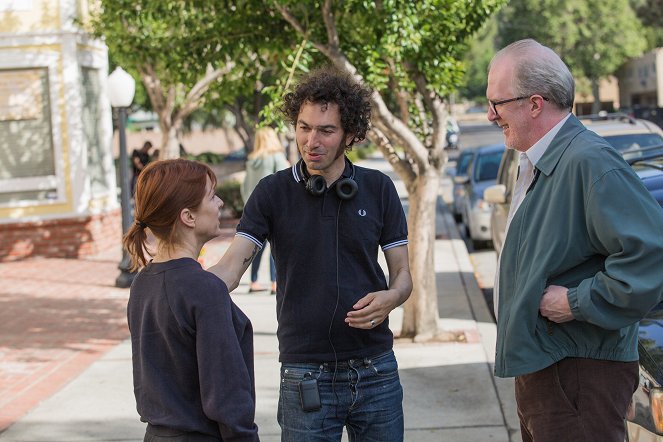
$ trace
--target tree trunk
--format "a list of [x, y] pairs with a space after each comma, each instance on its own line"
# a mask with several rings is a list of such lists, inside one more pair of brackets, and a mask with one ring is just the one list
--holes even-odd
[[431, 167], [415, 178], [415, 191], [409, 194], [408, 225], [409, 229], [409, 252], [410, 266], [413, 282], [413, 291], [409, 299], [404, 305], [404, 312], [401, 336], [412, 338], [416, 341], [424, 341], [432, 339], [437, 333], [438, 308], [436, 280], [434, 266], [435, 223], [438, 192], [441, 178], [435, 169]]
[[179, 144], [180, 146], [179, 132], [175, 126], [170, 126], [167, 131], [162, 132], [162, 142], [163, 148], [166, 153], [167, 154], [161, 158], [175, 159], [180, 157], [180, 151]]
[[600, 90], [599, 83], [599, 79], [592, 79], [591, 82], [592, 89], [592, 93], [594, 100], [592, 104], [592, 114], [598, 114], [601, 109]]

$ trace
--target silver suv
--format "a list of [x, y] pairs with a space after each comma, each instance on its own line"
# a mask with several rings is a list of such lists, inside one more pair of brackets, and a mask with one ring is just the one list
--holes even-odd
[[[601, 136], [623, 154], [625, 160], [634, 160], [643, 154], [642, 148], [663, 145], [663, 130], [651, 121], [633, 118], [621, 113], [613, 114], [604, 113], [593, 116], [580, 116], [579, 118], [586, 127]], [[499, 255], [504, 241], [506, 222], [515, 183], [517, 177], [518, 161], [517, 152], [512, 149], [507, 149], [502, 159], [497, 179], [497, 184], [488, 188], [484, 192], [484, 200], [492, 204], [491, 223], [491, 236], [495, 250]]]

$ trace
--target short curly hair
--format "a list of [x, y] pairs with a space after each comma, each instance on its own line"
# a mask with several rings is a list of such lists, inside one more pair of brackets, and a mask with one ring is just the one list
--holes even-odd
[[281, 110], [287, 120], [295, 127], [301, 107], [305, 102], [318, 103], [333, 103], [338, 104], [342, 128], [345, 134], [355, 134], [346, 149], [350, 150], [353, 144], [364, 140], [370, 127], [371, 107], [370, 97], [372, 93], [371, 89], [360, 84], [350, 75], [330, 66], [325, 66], [312, 71], [302, 79], [293, 92], [286, 93]]

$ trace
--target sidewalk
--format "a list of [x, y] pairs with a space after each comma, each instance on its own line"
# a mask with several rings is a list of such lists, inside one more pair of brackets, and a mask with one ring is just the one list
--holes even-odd
[[[0, 430], [12, 425], [0, 435], [0, 441], [142, 441], [144, 428], [135, 410], [131, 374], [131, 351], [125, 313], [128, 290], [113, 287], [120, 255], [99, 257], [95, 260], [35, 260], [0, 264], [0, 396]], [[518, 427], [511, 380], [495, 379], [492, 374], [495, 328], [475, 279], [467, 250], [445, 205], [439, 200], [435, 253], [440, 325], [460, 337], [457, 342], [426, 344], [397, 341], [395, 347], [404, 391], [405, 441], [519, 441]], [[280, 432], [276, 420], [279, 380], [275, 308], [275, 298], [267, 293], [248, 294], [248, 271], [232, 297], [251, 319], [254, 327], [257, 404], [256, 418], [262, 441], [278, 441]], [[224, 251], [232, 234], [230, 229], [223, 237], [209, 243], [202, 258], [204, 267], [213, 264]], [[382, 158], [370, 158], [361, 164], [387, 172], [404, 194], [402, 185]], [[390, 316], [391, 328], [399, 330], [403, 311], [399, 307]], [[268, 255], [264, 253], [261, 279], [267, 281]]]

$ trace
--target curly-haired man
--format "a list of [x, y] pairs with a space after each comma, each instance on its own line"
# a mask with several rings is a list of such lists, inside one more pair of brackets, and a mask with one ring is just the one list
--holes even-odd
[[[408, 262], [406, 218], [392, 181], [381, 172], [353, 165], [343, 153], [355, 143], [363, 140], [370, 126], [370, 90], [354, 81], [352, 77], [328, 67], [311, 73], [285, 98], [282, 111], [293, 126], [301, 160], [291, 167], [264, 178], [258, 185], [247, 202], [233, 242], [224, 257], [210, 269], [234, 289], [256, 253], [269, 240], [277, 268], [277, 311], [281, 374], [278, 416], [283, 441], [340, 441], [344, 426], [351, 440], [403, 441], [402, 389], [393, 350], [393, 336], [388, 325], [388, 314], [408, 298], [412, 285]], [[389, 272], [388, 282], [378, 262], [378, 246], [383, 249]]]

